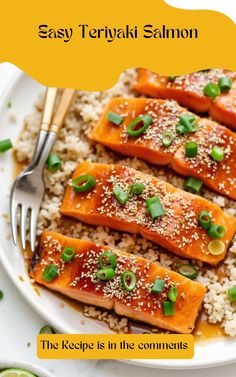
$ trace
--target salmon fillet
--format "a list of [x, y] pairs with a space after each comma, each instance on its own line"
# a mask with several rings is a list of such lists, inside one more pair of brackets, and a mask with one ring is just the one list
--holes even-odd
[[[138, 71], [137, 79], [134, 88], [137, 92], [148, 95], [155, 98], [172, 99], [176, 100], [181, 104], [197, 112], [202, 113], [208, 112], [214, 119], [225, 124], [231, 128], [236, 129], [236, 73], [228, 70], [218, 69], [213, 69], [192, 73], [182, 76], [178, 76], [172, 79], [167, 76], [163, 76], [155, 74], [148, 70], [141, 68]], [[227, 92], [223, 92], [218, 96], [214, 98], [211, 98], [205, 95], [203, 91], [204, 87], [209, 83], [218, 83], [219, 79], [225, 76], [229, 77], [232, 81], [232, 88]]]
[[[42, 234], [38, 251], [32, 262], [30, 275], [36, 282], [62, 294], [79, 301], [115, 311], [117, 314], [148, 323], [156, 327], [180, 333], [189, 333], [193, 331], [206, 289], [202, 284], [190, 280], [176, 273], [166, 269], [153, 262], [149, 262], [143, 258], [132, 255], [109, 247], [101, 246], [85, 240], [69, 238], [57, 233], [47, 231]], [[98, 259], [100, 255], [108, 250], [116, 257], [115, 277], [106, 281], [101, 281], [95, 276], [99, 266]], [[169, 301], [168, 296], [171, 287], [176, 287], [178, 294], [174, 306], [174, 314], [166, 316], [163, 312], [163, 301]], [[132, 271], [137, 276], [136, 287], [131, 291], [125, 290], [121, 283], [121, 274], [125, 271]], [[52, 281], [46, 281], [42, 273], [49, 264], [57, 266], [58, 274]], [[73, 247], [75, 251], [75, 258], [69, 262], [63, 262], [61, 255], [65, 247]], [[156, 278], [164, 280], [163, 290], [159, 293], [152, 293], [151, 289]]]
[[[140, 98], [136, 99], [115, 98], [106, 107], [100, 119], [90, 135], [91, 139], [100, 143], [124, 155], [139, 157], [151, 163], [159, 165], [165, 165], [170, 164], [175, 171], [185, 176], [193, 176], [201, 180], [207, 186], [215, 191], [232, 199], [236, 199], [236, 134], [225, 127], [208, 119], [195, 116], [195, 121], [198, 125], [199, 129], [193, 133], [177, 134], [176, 127], [182, 114], [190, 113], [173, 101]], [[153, 121], [146, 131], [137, 137], [132, 137], [127, 134], [127, 128], [134, 119], [145, 114], [150, 115]], [[185, 144], [190, 141], [196, 141], [198, 144], [198, 152], [197, 156], [193, 158], [185, 157]], [[222, 161], [218, 162], [211, 157], [211, 151], [214, 146], [218, 146], [224, 149], [224, 157]], [[117, 114], [123, 118], [122, 124], [118, 126], [109, 121], [107, 117], [110, 112]], [[164, 132], [170, 132], [173, 136], [173, 143], [169, 146], [163, 146], [161, 137]]]
[[[79, 165], [72, 176], [72, 180], [87, 174], [95, 179], [96, 185], [89, 191], [82, 193], [76, 193], [72, 187], [70, 182], [66, 189], [61, 208], [61, 213], [83, 221], [89, 224], [107, 226], [117, 230], [133, 233], [140, 233], [143, 237], [156, 243], [177, 255], [190, 259], [195, 259], [215, 265], [225, 258], [226, 252], [236, 230], [236, 219], [223, 212], [218, 206], [203, 198], [176, 188], [170, 184], [125, 166], [100, 164], [85, 162]], [[226, 229], [225, 235], [221, 239], [225, 245], [225, 251], [219, 255], [209, 254], [208, 245], [211, 239], [206, 230], [202, 229], [198, 223], [198, 214], [202, 211], [208, 211], [211, 215], [213, 223], [221, 225]], [[158, 195], [165, 214], [153, 220], [147, 209], [146, 200]], [[118, 202], [112, 191], [118, 187], [129, 195], [127, 203], [123, 205]], [[141, 195], [130, 195], [130, 185], [141, 182], [145, 186]]]

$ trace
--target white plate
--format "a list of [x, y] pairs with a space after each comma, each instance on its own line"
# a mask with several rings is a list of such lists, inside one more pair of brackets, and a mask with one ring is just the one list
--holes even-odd
[[[63, 300], [56, 296], [46, 289], [40, 288], [40, 295], [37, 294], [29, 279], [20, 250], [6, 237], [9, 232], [9, 227], [4, 219], [0, 215], [0, 255], [2, 263], [16, 287], [28, 302], [38, 313], [61, 332], [66, 333], [108, 333], [111, 331], [93, 320], [83, 317], [81, 313], [65, 302], [63, 308], [61, 304]], [[15, 142], [22, 126], [24, 117], [28, 113], [33, 110], [33, 106], [39, 93], [43, 90], [42, 86], [23, 73], [17, 72], [0, 100], [0, 140], [9, 137]], [[236, 340], [224, 338], [202, 344], [197, 344], [195, 348], [195, 357], [191, 360], [160, 360], [156, 359], [144, 360], [129, 360], [131, 363], [148, 367], [163, 368], [197, 368], [213, 366], [232, 362], [236, 360]], [[4, 171], [0, 171], [1, 194], [0, 207], [0, 214], [4, 213], [8, 213], [9, 201], [9, 191], [12, 180], [13, 163], [10, 151], [9, 152], [0, 156], [0, 167], [3, 167]], [[13, 109], [17, 114], [17, 124], [12, 124], [9, 119], [9, 114]], [[12, 103], [12, 109], [7, 109], [7, 103], [10, 99]], [[19, 279], [20, 275], [23, 279], [23, 281]], [[80, 324], [83, 318], [84, 324]]]
[[10, 359], [2, 360], [1, 358], [0, 363], [0, 370], [15, 368], [24, 369], [30, 372], [35, 374], [38, 377], [55, 377], [55, 376], [43, 368], [29, 362], [24, 362], [12, 359]]

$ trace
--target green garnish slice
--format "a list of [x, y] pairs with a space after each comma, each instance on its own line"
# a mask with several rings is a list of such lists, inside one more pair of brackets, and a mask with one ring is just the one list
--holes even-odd
[[123, 117], [118, 114], [114, 112], [109, 112], [106, 117], [107, 120], [116, 125], [119, 126], [123, 121], [124, 120]]
[[73, 190], [77, 193], [82, 193], [87, 191], [91, 189], [96, 185], [96, 180], [90, 175], [88, 173], [77, 178], [72, 181], [72, 186]]
[[100, 269], [109, 268], [113, 268], [115, 271], [115, 269], [117, 265], [117, 260], [115, 254], [110, 251], [106, 251], [99, 255], [98, 262]]
[[128, 125], [127, 132], [129, 136], [133, 137], [137, 137], [144, 133], [147, 129], [152, 123], [152, 118], [148, 115], [141, 115], [137, 117]]
[[124, 290], [131, 291], [135, 289], [137, 282], [137, 277], [135, 273], [133, 271], [129, 270], [128, 271], [124, 271], [121, 275], [121, 284]]
[[150, 214], [153, 220], [157, 218], [166, 214], [166, 212], [162, 205], [161, 201], [160, 200], [159, 196], [155, 196], [151, 198], [148, 198], [146, 201], [146, 203], [148, 211]]
[[162, 292], [164, 288], [165, 282], [163, 279], [156, 278], [151, 289], [151, 293], [158, 294]]
[[69, 247], [65, 247], [61, 254], [61, 257], [63, 261], [68, 262], [72, 261], [74, 258], [76, 254], [76, 253], [75, 249], [71, 246], [67, 246]]

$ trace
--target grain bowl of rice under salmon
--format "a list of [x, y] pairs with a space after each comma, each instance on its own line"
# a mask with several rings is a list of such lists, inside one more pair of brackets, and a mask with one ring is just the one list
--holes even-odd
[[[223, 69], [210, 69], [180, 76], [161, 76], [143, 68], [126, 70], [112, 89], [101, 92], [77, 91], [56, 141], [45, 166], [44, 177], [46, 189], [39, 216], [37, 230], [37, 249], [35, 253], [23, 253], [26, 269], [32, 286], [38, 291], [43, 290], [71, 303], [71, 309], [76, 317], [75, 303], [79, 303], [80, 317], [97, 324], [101, 332], [132, 333], [194, 333], [197, 349], [227, 342], [232, 345], [236, 336], [236, 136], [236, 73]], [[32, 158], [39, 129], [44, 100], [44, 89], [34, 100], [35, 106], [33, 112], [25, 116], [11, 155], [18, 173]]]

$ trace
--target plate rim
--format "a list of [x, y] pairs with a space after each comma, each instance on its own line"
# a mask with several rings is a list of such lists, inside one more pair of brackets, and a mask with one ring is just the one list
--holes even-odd
[[[173, 370], [190, 369], [200, 369], [213, 367], [223, 365], [230, 364], [236, 361], [236, 355], [228, 356], [223, 355], [215, 360], [208, 361], [206, 360], [202, 360], [200, 365], [199, 361], [191, 361], [194, 359], [176, 359], [176, 364], [172, 365], [171, 366], [170, 362], [175, 362], [175, 359], [119, 359], [117, 360], [128, 364], [150, 368], [157, 369], [169, 369]], [[23, 285], [19, 284], [19, 281], [10, 265], [10, 264], [1, 245], [0, 246], [0, 261], [4, 269], [16, 288], [24, 299], [36, 313], [37, 313], [45, 320], [52, 325], [58, 330], [62, 333], [70, 333], [70, 331], [65, 331], [65, 326], [61, 325], [59, 321], [55, 318], [51, 318], [50, 312], [48, 313], [41, 308], [40, 304], [36, 302], [32, 302], [28, 294]], [[0, 112], [2, 109], [2, 104], [14, 88], [14, 87], [18, 85], [20, 80], [25, 76], [32, 78], [22, 71], [17, 67], [18, 69], [12, 76], [2, 93], [1, 97]], [[81, 332], [82, 334], [86, 333], [81, 327]], [[9, 200], [8, 203], [9, 206]]]

